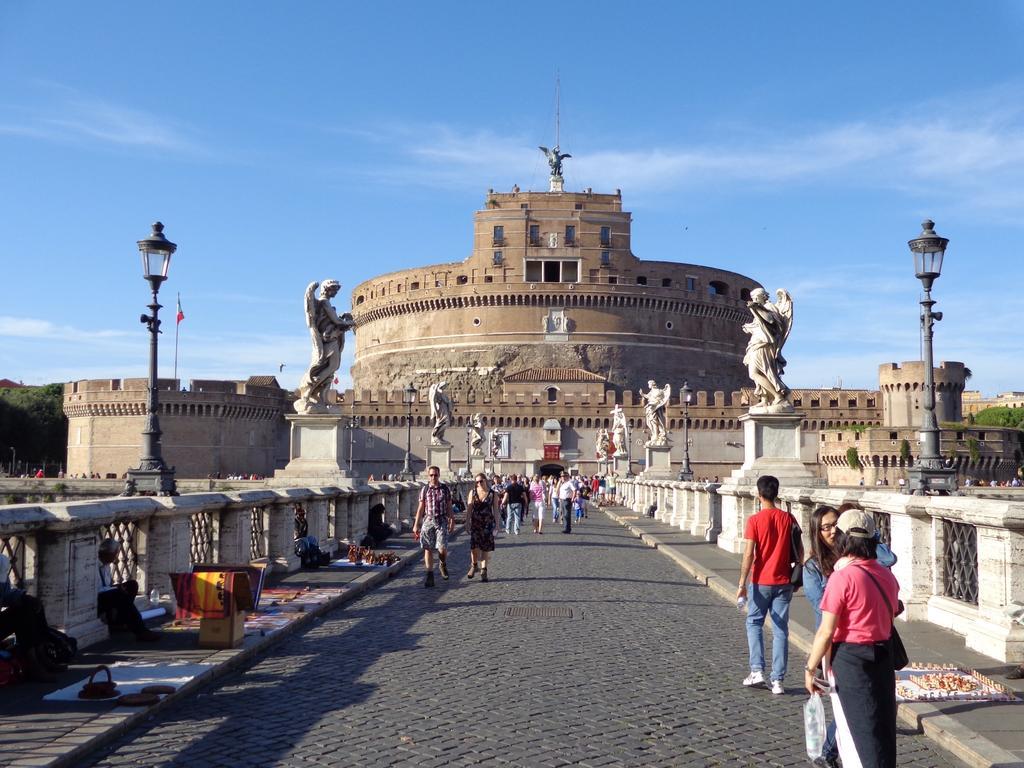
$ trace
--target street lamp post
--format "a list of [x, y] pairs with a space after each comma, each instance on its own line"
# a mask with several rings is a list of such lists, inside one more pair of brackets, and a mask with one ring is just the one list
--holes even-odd
[[904, 492], [920, 495], [928, 493], [949, 494], [957, 489], [955, 470], [945, 466], [939, 451], [939, 430], [935, 413], [935, 387], [933, 361], [933, 323], [942, 320], [942, 313], [931, 311], [936, 302], [931, 298], [931, 291], [934, 281], [940, 276], [944, 253], [949, 240], [936, 234], [933, 221], [925, 220], [922, 224], [922, 234], [908, 242], [914, 261], [916, 277], [920, 280], [924, 289], [924, 297], [921, 301], [921, 320], [925, 377], [920, 438], [921, 446], [917, 463], [908, 473], [908, 481]]
[[171, 258], [177, 246], [165, 238], [162, 223], [156, 221], [148, 238], [138, 241], [138, 248], [142, 259], [143, 277], [149, 282], [152, 293], [151, 314], [142, 314], [139, 321], [148, 327], [150, 335], [148, 395], [146, 419], [139, 467], [128, 471], [124, 495], [132, 495], [137, 492], [147, 492], [162, 496], [177, 495], [173, 468], [167, 468], [161, 454], [161, 432], [158, 416], [158, 335], [160, 331], [158, 292], [162, 283], [166, 280]]
[[688, 409], [692, 399], [693, 391], [685, 380], [681, 392], [681, 397], [684, 407], [683, 433], [684, 451], [682, 466], [678, 476], [679, 481], [693, 481], [693, 473], [690, 466], [689, 445], [688, 428], [689, 424]]
[[348, 418], [347, 426], [349, 433], [349, 445], [348, 468], [350, 477], [354, 477], [354, 432], [360, 425], [360, 417], [353, 415]]
[[468, 477], [472, 475], [471, 466], [471, 440], [473, 429], [472, 419], [470, 418], [466, 423], [466, 452], [467, 456], [466, 463], [466, 476]]
[[10, 448], [12, 456], [11, 465], [11, 476], [14, 477], [16, 476], [16, 450], [14, 446], [11, 446]]
[[413, 404], [416, 400], [417, 391], [411, 383], [403, 389], [403, 401], [407, 406], [407, 445], [402, 473], [403, 479], [408, 480], [415, 480], [415, 474], [412, 469], [411, 464], [411, 437], [412, 415]]

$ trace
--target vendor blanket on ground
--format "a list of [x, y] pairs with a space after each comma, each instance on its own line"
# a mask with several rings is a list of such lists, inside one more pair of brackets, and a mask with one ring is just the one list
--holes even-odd
[[973, 670], [951, 665], [918, 664], [914, 663], [901, 670], [896, 671], [896, 691], [897, 701], [910, 702], [940, 701], [1017, 701], [1015, 694], [1004, 686]]

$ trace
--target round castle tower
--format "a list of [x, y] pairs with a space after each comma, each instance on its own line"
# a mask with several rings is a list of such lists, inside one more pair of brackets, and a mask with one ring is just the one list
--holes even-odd
[[457, 391], [498, 392], [504, 376], [529, 368], [583, 369], [606, 377], [614, 389], [635, 391], [652, 378], [679, 386], [687, 379], [695, 389], [734, 391], [749, 383], [742, 360], [747, 339], [741, 327], [751, 316], [745, 304], [757, 282], [743, 275], [710, 267], [664, 261], [642, 261], [632, 254], [630, 243], [631, 213], [622, 210], [621, 193], [514, 191], [507, 193], [488, 192], [484, 208], [474, 214], [474, 249], [468, 259], [385, 274], [356, 286], [351, 297], [356, 326], [353, 377], [355, 390], [389, 390], [409, 381], [443, 376]]
[[[921, 361], [908, 361], [901, 364], [893, 363], [882, 364], [879, 368], [879, 381], [884, 413], [884, 424], [893, 427], [918, 427], [921, 423], [921, 411], [925, 381], [925, 364]], [[962, 396], [965, 386], [967, 369], [963, 363], [943, 361], [934, 371], [936, 389], [935, 415], [939, 424], [946, 422], [960, 422], [962, 418]]]

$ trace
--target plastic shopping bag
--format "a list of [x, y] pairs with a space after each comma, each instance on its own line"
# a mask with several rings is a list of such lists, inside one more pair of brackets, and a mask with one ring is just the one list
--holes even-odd
[[824, 708], [821, 696], [816, 693], [810, 696], [803, 709], [805, 732], [805, 741], [808, 758], [813, 761], [821, 757], [826, 734], [826, 725]]

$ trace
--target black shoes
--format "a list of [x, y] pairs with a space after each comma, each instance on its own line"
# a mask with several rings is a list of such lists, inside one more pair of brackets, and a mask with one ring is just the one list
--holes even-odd
[[481, 581], [484, 582], [488, 582], [488, 572], [486, 566], [482, 568], [481, 573]]
[[443, 579], [448, 580], [449, 576], [448, 569], [445, 561], [440, 561], [439, 566], [440, 575], [441, 575]]
[[427, 573], [426, 578], [424, 583], [424, 587], [427, 588], [433, 587], [435, 583], [434, 575], [432, 571]]

